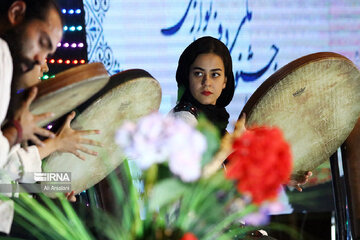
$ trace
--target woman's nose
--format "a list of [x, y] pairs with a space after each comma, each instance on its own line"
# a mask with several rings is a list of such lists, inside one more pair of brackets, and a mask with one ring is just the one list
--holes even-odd
[[209, 78], [207, 74], [204, 74], [202, 81], [202, 85], [208, 86], [210, 83]]

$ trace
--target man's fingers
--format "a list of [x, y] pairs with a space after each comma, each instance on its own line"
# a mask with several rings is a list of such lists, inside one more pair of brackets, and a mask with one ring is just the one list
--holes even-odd
[[92, 135], [99, 134], [102, 132], [99, 130], [76, 130], [76, 133], [82, 135]]
[[25, 102], [26, 107], [29, 108], [29, 107], [35, 98], [37, 94], [38, 89], [36, 88], [38, 87], [35, 87], [31, 88], [29, 95]]
[[103, 145], [102, 143], [97, 141], [85, 138], [81, 138], [79, 142], [79, 143], [84, 144], [95, 146], [97, 146], [102, 147]]
[[55, 138], [55, 134], [50, 131], [43, 128], [42, 128], [39, 127], [35, 129], [35, 133], [44, 137]]
[[29, 140], [33, 141], [32, 142], [38, 146], [39, 146], [43, 147], [44, 145], [45, 144], [41, 141], [40, 140], [37, 136], [33, 135], [32, 135]]
[[76, 114], [75, 111], [73, 111], [67, 116], [66, 120], [65, 125], [69, 127], [70, 127], [70, 125], [71, 121], [75, 118]]
[[98, 155], [97, 152], [94, 151], [82, 146], [79, 146], [78, 149], [79, 150], [83, 152], [91, 155], [96, 156]]
[[68, 201], [73, 202], [77, 201], [76, 200], [75, 194], [74, 191], [69, 192], [71, 193], [65, 193], [65, 195], [68, 200]]
[[43, 113], [38, 115], [34, 115], [34, 120], [35, 122], [39, 122], [54, 116], [54, 114], [50, 112], [46, 112], [48, 113]]
[[72, 153], [77, 157], [82, 160], [85, 161], [85, 157], [83, 156], [78, 152], [74, 150], [75, 151], [71, 151], [71, 153]]

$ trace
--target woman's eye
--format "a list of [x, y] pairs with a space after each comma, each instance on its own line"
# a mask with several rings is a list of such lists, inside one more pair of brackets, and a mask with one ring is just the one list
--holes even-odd
[[215, 78], [220, 76], [220, 74], [218, 73], [214, 73], [211, 75]]
[[202, 72], [194, 72], [194, 76], [199, 77], [203, 76]]

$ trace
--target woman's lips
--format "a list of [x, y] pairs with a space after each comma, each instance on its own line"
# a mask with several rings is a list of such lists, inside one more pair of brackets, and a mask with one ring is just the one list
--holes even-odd
[[208, 91], [204, 91], [200, 93], [206, 96], [208, 96], [212, 94], [212, 92]]

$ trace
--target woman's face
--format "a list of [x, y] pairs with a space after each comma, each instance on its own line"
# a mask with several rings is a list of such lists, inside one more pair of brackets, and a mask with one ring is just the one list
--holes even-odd
[[189, 76], [189, 83], [190, 91], [193, 97], [200, 103], [206, 105], [215, 105], [217, 100], [221, 94], [222, 90], [226, 87], [226, 82], [227, 80], [225, 74], [224, 64], [221, 58], [217, 55], [213, 53], [199, 54], [190, 67]]

